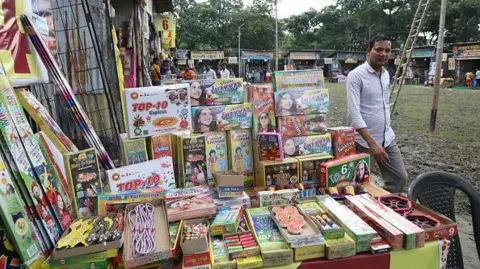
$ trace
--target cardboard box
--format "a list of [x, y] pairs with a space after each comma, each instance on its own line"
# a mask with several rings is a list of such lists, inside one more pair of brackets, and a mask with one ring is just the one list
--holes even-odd
[[458, 235], [458, 228], [456, 223], [447, 217], [436, 212], [416, 202], [412, 201], [413, 206], [414, 210], [411, 214], [421, 214], [430, 216], [434, 218], [442, 224], [437, 227], [435, 227], [424, 229], [425, 235], [425, 240], [426, 242], [439, 240], [445, 238], [449, 239], [454, 237], [454, 236]]
[[299, 89], [295, 90], [288, 90], [279, 92], [275, 92], [275, 106], [276, 116], [290, 116], [310, 114], [327, 113], [329, 112], [329, 95], [327, 89]]
[[216, 264], [222, 263], [226, 263], [221, 267], [223, 268], [224, 266], [228, 266], [231, 261], [229, 257], [229, 254], [222, 236], [212, 236], [210, 239], [210, 248], [212, 265], [215, 269]]
[[129, 165], [144, 162], [148, 160], [146, 145], [146, 139], [144, 138], [133, 139], [129, 139], [126, 133], [124, 133], [119, 135], [120, 137], [122, 152], [123, 159], [122, 161], [123, 165]]
[[253, 165], [253, 158], [252, 141], [251, 130], [233, 130], [228, 132], [227, 133], [228, 144], [229, 154], [229, 161], [230, 169], [236, 172], [242, 173], [245, 177], [244, 188], [250, 188], [254, 186], [254, 181], [253, 174], [254, 170]]
[[299, 193], [299, 189], [288, 189], [273, 191], [259, 191], [265, 188], [255, 188], [258, 194], [259, 203], [260, 207], [265, 207], [275, 205], [279, 205], [294, 204], [298, 201]]
[[319, 184], [321, 179], [320, 166], [323, 163], [333, 159], [333, 156], [329, 155], [319, 154], [320, 155], [296, 157], [298, 161], [299, 165], [299, 177], [302, 183]]
[[195, 132], [204, 132], [221, 131], [243, 129], [247, 129], [252, 128], [252, 107], [251, 103], [245, 103], [243, 104], [212, 106], [200, 106], [192, 108], [193, 128]]
[[189, 81], [190, 87], [189, 86], [191, 106], [219, 105], [236, 104], [240, 104], [244, 102], [245, 96], [243, 85], [243, 78], [221, 78], [219, 79], [209, 79]]
[[[299, 210], [300, 215], [304, 217], [305, 223], [302, 233], [298, 235], [295, 235], [288, 232], [286, 228], [281, 227], [280, 223], [276, 218], [272, 217], [273, 221], [276, 223], [279, 230], [286, 242], [290, 244], [291, 248], [303, 247], [314, 246], [320, 245], [324, 243], [324, 239], [320, 231], [313, 221], [300, 211]], [[273, 216], [272, 207], [285, 207], [283, 206], [270, 206], [269, 209], [272, 215]]]
[[259, 268], [263, 267], [263, 260], [261, 255], [255, 255], [255, 256], [240, 258], [236, 259], [236, 261], [237, 269], [248, 269]]
[[276, 127], [275, 112], [274, 97], [272, 85], [268, 84], [263, 84], [261, 85], [255, 84], [250, 86], [250, 89], [252, 93], [253, 120], [253, 135], [254, 139], [257, 139], [257, 134], [260, 132], [274, 132]]
[[198, 268], [201, 266], [208, 266], [209, 269], [212, 261], [211, 262], [210, 252], [208, 249], [207, 251], [189, 254], [183, 254], [183, 257], [182, 262], [184, 266], [184, 268]]
[[373, 211], [368, 207], [361, 202], [360, 196], [347, 196], [345, 201], [345, 205], [364, 220], [368, 224], [377, 231], [386, 242], [391, 246], [393, 250], [399, 250], [403, 249], [404, 237], [404, 233], [396, 228], [380, 215]]
[[355, 241], [357, 253], [370, 251], [370, 246], [372, 239], [376, 236], [377, 232], [374, 230], [359, 217], [345, 206], [339, 204], [339, 203], [329, 196], [317, 196], [318, 203], [332, 218], [332, 219], [343, 227], [348, 235]]
[[241, 197], [243, 195], [244, 187], [245, 176], [236, 172], [232, 171], [225, 171], [223, 172], [215, 172], [213, 176], [214, 176], [215, 185], [219, 199], [220, 198]]
[[[260, 247], [257, 245], [252, 247], [239, 249], [238, 250], [230, 251], [227, 250], [230, 259], [236, 259], [248, 257], [256, 256], [260, 254]], [[248, 234], [253, 236], [253, 234], [250, 230], [248, 226], [248, 223], [246, 222], [247, 231], [245, 232], [238, 232], [227, 234], [229, 233], [222, 235], [225, 240], [231, 236], [241, 236], [246, 235]], [[237, 240], [234, 242], [229, 242], [232, 243], [241, 242], [241, 240]], [[241, 216], [244, 217], [244, 215]]]
[[51, 256], [48, 260], [48, 263], [50, 267], [59, 266], [69, 264], [73, 264], [80, 263], [84, 261], [94, 260], [99, 260], [113, 258], [117, 256], [119, 251], [118, 249], [110, 249], [104, 251], [86, 254], [84, 254], [68, 257], [67, 258], [55, 259]]
[[355, 184], [361, 184], [370, 181], [370, 155], [363, 153], [353, 155], [340, 159], [334, 160], [327, 162], [321, 164], [321, 176], [320, 187], [324, 188], [337, 187], [345, 186]]
[[336, 239], [344, 237], [345, 233], [342, 227], [336, 223], [340, 227], [336, 228], [325, 229], [321, 224], [314, 216], [319, 215], [323, 215], [325, 214], [333, 221], [331, 216], [330, 216], [319, 206], [317, 202], [304, 202], [297, 204], [297, 208], [311, 219], [315, 223], [322, 233], [325, 239]]
[[283, 137], [283, 151], [286, 157], [293, 157], [301, 155], [320, 154], [332, 155], [331, 137], [329, 133], [324, 135], [303, 136], [297, 137]]
[[159, 189], [155, 188], [155, 189], [128, 191], [119, 193], [119, 192], [112, 193], [106, 192], [102, 192], [98, 197], [98, 209], [99, 215], [106, 215], [112, 212], [118, 212], [124, 214], [126, 206], [131, 203], [143, 203], [165, 198], [166, 193], [164, 189]]
[[260, 172], [259, 177], [256, 178], [256, 187], [262, 187], [275, 185], [279, 185], [292, 184], [299, 183], [299, 174], [298, 163], [297, 159], [293, 158], [287, 158], [281, 162], [260, 162], [259, 165]]
[[209, 181], [213, 180], [213, 173], [218, 172], [224, 171], [228, 170], [228, 160], [227, 141], [225, 132], [206, 132], [205, 135], [205, 150], [207, 161], [207, 165], [208, 177]]
[[361, 195], [357, 195], [358, 199], [363, 205], [377, 214], [383, 218], [399, 230], [404, 233], [404, 248], [408, 250], [409, 249], [420, 248], [425, 245], [425, 234], [424, 230], [420, 228], [403, 217], [398, 214], [388, 207], [384, 205], [379, 201], [366, 194]]
[[324, 88], [324, 78], [322, 70], [296, 70], [294, 71], [277, 71], [273, 73], [272, 78], [272, 82], [274, 86], [275, 91], [280, 91], [298, 89], [319, 89]]
[[355, 144], [355, 130], [351, 127], [334, 127], [329, 129], [329, 131], [332, 136], [332, 140], [333, 154], [336, 159], [344, 158], [356, 153]]
[[355, 255], [356, 253], [356, 249], [357, 249], [355, 241], [350, 238], [346, 233], [345, 236], [341, 238], [337, 239], [328, 239], [325, 241], [326, 255], [325, 255], [327, 259], [338, 259], [350, 257]]
[[161, 158], [152, 160], [109, 170], [106, 171], [106, 175], [108, 179], [111, 192], [118, 192], [136, 190], [141, 189], [158, 188], [166, 190], [176, 187], [173, 163], [171, 157], [163, 157]]
[[321, 135], [327, 133], [327, 118], [326, 114], [312, 114], [308, 115], [304, 115], [288, 116], [277, 117], [278, 131], [285, 137], [307, 136], [314, 135]]
[[172, 143], [173, 143], [171, 134], [165, 134], [161, 135], [156, 135], [149, 137], [147, 141], [148, 143], [148, 151], [150, 159], [155, 159], [163, 157], [173, 157], [174, 148]]
[[94, 260], [86, 261], [79, 263], [72, 264], [68, 264], [57, 266], [50, 266], [49, 269], [81, 269], [102, 268], [110, 268], [112, 262], [111, 259], [106, 259], [102, 260]]
[[[202, 253], [206, 251], [209, 251], [209, 235], [208, 230], [207, 231], [204, 237], [185, 241], [184, 236], [185, 236], [183, 231], [181, 235], [180, 244], [181, 248], [184, 255], [196, 254], [197, 253]], [[184, 220], [184, 228], [185, 230], [185, 225], [194, 224], [199, 224], [201, 223], [206, 225], [208, 229], [209, 225], [209, 222], [205, 219], [190, 219], [188, 220]]]
[[245, 191], [244, 191], [240, 197], [222, 198], [223, 199], [214, 198], [213, 201], [217, 210], [223, 207], [228, 206], [234, 206], [239, 205], [243, 207], [244, 209], [249, 208], [251, 208], [251, 203], [250, 198]]
[[169, 230], [170, 239], [171, 239], [170, 243], [172, 252], [172, 256], [175, 258], [179, 257], [181, 253], [180, 242], [181, 232], [183, 228], [183, 219], [182, 221], [172, 222], [170, 222], [168, 226]]
[[[131, 252], [132, 236], [131, 232], [132, 228], [129, 221], [125, 221], [124, 236], [125, 245], [124, 246], [123, 257], [125, 268], [130, 268], [151, 263], [157, 261], [168, 259], [172, 257], [171, 240], [167, 223], [168, 221], [165, 204], [163, 200], [156, 200], [149, 203], [153, 205], [155, 209], [155, 235], [156, 249], [155, 253], [150, 254], [137, 257], [133, 257]], [[130, 215], [130, 211], [138, 204], [129, 204], [126, 209], [126, 215], [128, 216], [135, 217], [135, 212]]]
[[294, 260], [297, 262], [305, 260], [314, 259], [318, 258], [325, 257], [325, 245], [323, 242], [323, 244], [311, 246], [301, 247], [295, 248], [293, 249], [294, 255]]
[[284, 161], [284, 155], [282, 141], [281, 134], [272, 132], [260, 132], [258, 135], [258, 139], [259, 151], [260, 161]]
[[216, 209], [213, 203], [213, 198], [211, 190], [206, 186], [199, 186], [190, 188], [174, 189], [168, 190], [166, 196], [165, 200], [169, 222], [181, 220], [205, 217], [209, 217], [216, 214]]
[[226, 233], [236, 233], [240, 219], [240, 216], [242, 212], [242, 206], [229, 206], [221, 209], [217, 212], [217, 214], [210, 227], [211, 235], [213, 236], [222, 235]]
[[178, 136], [177, 147], [178, 147], [179, 157], [179, 185], [183, 187], [190, 187], [194, 186], [207, 185], [207, 164], [205, 148], [205, 134], [193, 134], [191, 135], [184, 135]]

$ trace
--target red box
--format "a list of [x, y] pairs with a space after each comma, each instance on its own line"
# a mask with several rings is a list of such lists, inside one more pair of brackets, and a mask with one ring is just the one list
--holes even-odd
[[430, 228], [424, 229], [425, 233], [425, 242], [431, 241], [435, 241], [439, 239], [444, 239], [442, 238], [448, 239], [452, 238], [458, 234], [458, 228], [456, 223], [447, 217], [427, 208], [426, 207], [413, 201], [412, 202], [414, 210], [411, 214], [420, 214], [427, 215], [434, 218], [442, 224], [437, 227]]
[[205, 251], [207, 252], [203, 252], [192, 254], [183, 254], [183, 261], [184, 267], [192, 267], [204, 265], [209, 265], [211, 264], [211, 260], [210, 251]]
[[351, 127], [337, 127], [333, 128], [329, 128], [332, 138], [332, 142], [333, 154], [336, 159], [341, 158], [355, 154], [355, 130]]

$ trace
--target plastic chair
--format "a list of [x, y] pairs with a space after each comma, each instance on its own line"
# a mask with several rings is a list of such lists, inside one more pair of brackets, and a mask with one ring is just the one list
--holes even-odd
[[[437, 212], [446, 216], [456, 222], [455, 213], [455, 193], [457, 189], [461, 191], [467, 195], [470, 201], [473, 228], [477, 251], [480, 260], [480, 195], [468, 181], [457, 175], [444, 172], [427, 172], [417, 177], [410, 185], [408, 191], [408, 197], [414, 201], [418, 201], [423, 205]], [[447, 262], [447, 268], [460, 269], [464, 269], [462, 251], [458, 234], [453, 239]]]

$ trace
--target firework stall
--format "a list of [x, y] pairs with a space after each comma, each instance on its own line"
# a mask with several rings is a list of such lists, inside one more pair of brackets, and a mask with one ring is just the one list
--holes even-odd
[[[9, 263], [4, 268], [110, 268], [254, 268], [288, 266], [292, 268], [402, 268], [437, 269], [445, 266], [452, 238], [457, 235], [457, 225], [452, 220], [398, 194], [391, 194], [371, 183], [371, 155], [355, 153], [354, 129], [343, 126], [329, 126], [330, 100], [322, 70], [280, 71], [272, 74], [271, 83], [247, 84], [240, 78], [200, 79], [153, 87], [128, 87], [123, 92], [126, 133], [119, 134], [120, 147], [106, 151], [82, 104], [77, 98], [30, 16], [22, 15], [19, 19], [34, 60], [43, 68], [54, 86], [71, 123], [85, 139], [86, 145], [76, 145], [62, 130], [55, 119], [29, 90], [15, 87], [15, 77], [0, 64], [0, 174], [0, 217], [1, 253]], [[222, 60], [222, 53], [201, 52], [211, 60]], [[189, 52], [197, 58], [200, 52]]]

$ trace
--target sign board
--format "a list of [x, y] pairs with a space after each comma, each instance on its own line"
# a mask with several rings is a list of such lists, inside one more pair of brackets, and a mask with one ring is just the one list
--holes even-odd
[[274, 53], [271, 51], [242, 51], [242, 59], [253, 60], [262, 60], [267, 61], [273, 59]]
[[284, 70], [286, 71], [290, 71], [294, 70], [294, 66], [292, 65], [284, 65]]
[[319, 53], [313, 52], [290, 52], [289, 55], [289, 59], [296, 60], [315, 60], [319, 58]]
[[333, 62], [333, 58], [324, 58], [324, 64], [332, 64]]
[[176, 47], [175, 42], [176, 32], [174, 31], [170, 31], [168, 32], [166, 31], [162, 33], [162, 48], [166, 50], [167, 49]]
[[454, 50], [457, 54], [457, 60], [465, 60], [476, 59], [480, 59], [480, 44], [473, 44], [469, 45], [460, 45], [454, 46]]
[[194, 60], [211, 60], [224, 59], [224, 51], [191, 51], [190, 54], [190, 58]]
[[168, 15], [155, 15], [154, 18], [154, 25], [157, 31], [175, 31], [176, 26], [176, 22], [174, 16], [170, 14]]
[[177, 63], [179, 65], [183, 65], [181, 66], [186, 65], [187, 61], [188, 60], [182, 59], [178, 60]]
[[448, 58], [448, 70], [455, 70], [456, 67], [455, 62], [455, 58]]
[[175, 53], [175, 58], [180, 59], [178, 60], [183, 60], [188, 59], [188, 52], [190, 51], [183, 49], [177, 49]]
[[442, 62], [446, 62], [448, 58], [448, 54], [446, 53], [442, 53]]
[[238, 62], [238, 58], [236, 57], [228, 57], [228, 63], [231, 64], [237, 64]]
[[344, 60], [350, 59], [360, 61], [364, 61], [366, 58], [366, 54], [360, 53], [337, 53], [337, 55], [336, 59], [342, 61], [340, 60], [346, 61]]
[[429, 58], [434, 57], [435, 53], [433, 48], [424, 48], [420, 49], [414, 49], [412, 53], [411, 58]]

